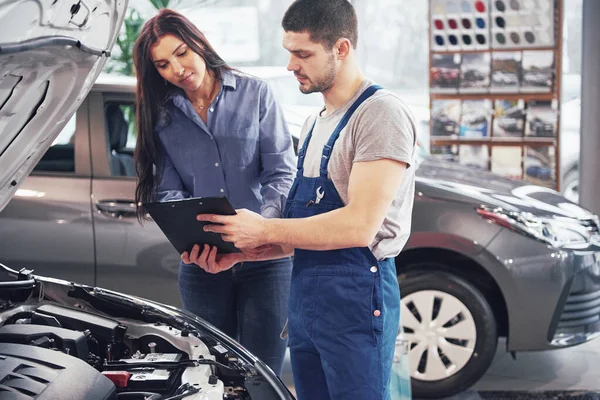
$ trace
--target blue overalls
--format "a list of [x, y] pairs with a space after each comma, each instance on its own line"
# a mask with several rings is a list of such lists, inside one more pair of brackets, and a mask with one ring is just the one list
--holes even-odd
[[[378, 261], [367, 247], [325, 251], [295, 250], [289, 306], [289, 344], [295, 387], [299, 400], [386, 400], [390, 399], [389, 385], [392, 362], [399, 324], [400, 296], [393, 259]], [[375, 85], [368, 88], [348, 110], [334, 131], [323, 151], [319, 178], [303, 177], [304, 160], [314, 125], [311, 129], [299, 153], [297, 177], [291, 189], [285, 211], [285, 218], [304, 218], [328, 212], [343, 207], [343, 203], [333, 183], [327, 176], [327, 168], [332, 149], [341, 131], [360, 104], [381, 87]]]

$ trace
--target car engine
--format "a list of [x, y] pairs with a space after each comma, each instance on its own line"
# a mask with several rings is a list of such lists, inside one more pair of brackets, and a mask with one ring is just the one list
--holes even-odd
[[197, 331], [191, 332], [163, 322], [150, 323], [132, 319], [108, 317], [50, 303], [39, 303], [32, 305], [23, 304], [0, 313], [0, 398], [23, 399], [59, 399], [176, 400], [269, 399], [268, 384], [252, 365], [242, 360], [223, 344], [208, 336], [204, 337]]

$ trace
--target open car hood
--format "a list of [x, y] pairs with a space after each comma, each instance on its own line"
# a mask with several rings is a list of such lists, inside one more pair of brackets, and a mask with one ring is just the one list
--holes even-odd
[[81, 103], [104, 66], [117, 37], [124, 18], [127, 0], [53, 0], [46, 1], [21, 0], [0, 0], [0, 211], [6, 206], [22, 182], [26, 178]]
[[[0, 378], [3, 383], [3, 393], [16, 394], [15, 400], [22, 393], [42, 399], [71, 399], [75, 400], [112, 399], [125, 392], [143, 392], [146, 399], [184, 398], [188, 400], [221, 400], [225, 398], [257, 400], [294, 400], [293, 396], [284, 384], [268, 366], [256, 358], [240, 345], [205, 321], [190, 313], [170, 306], [113, 291], [35, 275], [29, 270], [16, 271], [0, 264], [0, 357], [3, 361], [0, 365]], [[11, 364], [27, 372], [15, 379]], [[20, 388], [28, 388], [28, 392], [16, 389], [15, 380]]]

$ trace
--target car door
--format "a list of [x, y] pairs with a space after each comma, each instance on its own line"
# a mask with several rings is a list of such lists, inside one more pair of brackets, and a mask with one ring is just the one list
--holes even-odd
[[181, 306], [177, 282], [177, 277], [179, 266], [179, 255], [157, 226], [152, 221], [145, 221], [142, 226], [138, 221], [135, 214], [134, 196], [136, 184], [135, 171], [132, 157], [136, 136], [134, 118], [135, 113], [133, 93], [94, 93], [90, 98], [90, 121], [93, 178], [92, 183], [92, 199], [97, 268], [97, 285], [103, 287], [177, 306]]
[[37, 274], [88, 284], [94, 284], [94, 247], [91, 210], [90, 205], [91, 181], [91, 172], [89, 150], [87, 98], [55, 140], [30, 175], [17, 191], [16, 195], [0, 214], [0, 262], [15, 269], [25, 268], [34, 269]]

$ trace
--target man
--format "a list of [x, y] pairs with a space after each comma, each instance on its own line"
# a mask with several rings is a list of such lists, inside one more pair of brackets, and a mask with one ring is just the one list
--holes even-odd
[[297, 398], [311, 400], [328, 399], [369, 400], [390, 398], [388, 386], [399, 320], [400, 299], [394, 261], [409, 237], [414, 191], [415, 122], [406, 105], [391, 93], [376, 86], [361, 73], [356, 59], [357, 17], [351, 4], [346, 0], [296, 0], [286, 12], [282, 24], [284, 31], [283, 45], [290, 53], [288, 69], [294, 73], [303, 93], [322, 92], [325, 103], [323, 110], [307, 120], [303, 128], [298, 163], [298, 174], [289, 196], [284, 219], [267, 219], [246, 210], [239, 210], [236, 216], [199, 215], [197, 219], [217, 223], [206, 226], [206, 230], [219, 233], [247, 253], [240, 255], [220, 255], [206, 245], [201, 254], [198, 246], [182, 256], [214, 274], [244, 259], [276, 258], [294, 252], [294, 266], [289, 307], [289, 345]]

